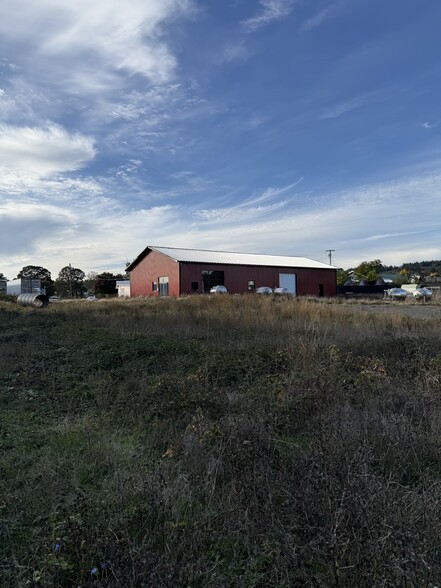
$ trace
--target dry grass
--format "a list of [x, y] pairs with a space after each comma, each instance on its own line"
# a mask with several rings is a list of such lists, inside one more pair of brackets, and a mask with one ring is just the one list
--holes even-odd
[[388, 304], [386, 314], [362, 310], [353, 302], [245, 297], [202, 296], [179, 299], [59, 303], [40, 311], [0, 302], [0, 395], [2, 422], [1, 495], [1, 586], [193, 586], [197, 587], [252, 586], [436, 587], [441, 581], [440, 520], [441, 360], [440, 317], [427, 321], [403, 315], [401, 307]]

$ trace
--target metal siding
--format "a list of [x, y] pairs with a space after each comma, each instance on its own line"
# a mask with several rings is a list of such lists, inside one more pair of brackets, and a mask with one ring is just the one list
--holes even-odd
[[41, 279], [23, 278], [18, 278], [7, 282], [7, 293], [14, 295], [27, 294], [38, 293], [36, 294], [44, 293], [44, 289], [41, 288]]
[[191, 294], [191, 283], [197, 281], [199, 285], [199, 290], [202, 291], [202, 270], [213, 270], [224, 271], [225, 285], [229, 293], [238, 294], [247, 292], [248, 280], [254, 280], [256, 288], [263, 286], [275, 288], [279, 286], [279, 273], [296, 273], [296, 286], [298, 295], [319, 295], [319, 284], [323, 284], [324, 296], [336, 296], [336, 271], [332, 269], [293, 268], [281, 267], [243, 266], [215, 264], [181, 263], [181, 294]]
[[152, 282], [157, 282], [160, 276], [168, 276], [169, 280], [169, 296], [179, 296], [179, 263], [162, 254], [155, 251], [150, 251], [133, 269], [130, 273], [130, 297], [143, 296], [158, 296], [158, 292], [152, 292]]

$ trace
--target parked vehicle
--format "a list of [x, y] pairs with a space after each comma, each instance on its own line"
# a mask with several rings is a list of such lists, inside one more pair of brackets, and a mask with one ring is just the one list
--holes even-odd
[[418, 300], [430, 300], [432, 297], [433, 291], [428, 288], [417, 288], [413, 293], [414, 298]]
[[260, 286], [262, 287], [258, 287], [255, 291], [256, 294], [262, 294], [266, 295], [274, 293], [273, 292], [272, 288], [265, 286]]
[[210, 291], [211, 294], [224, 294], [228, 293], [228, 291], [226, 287], [222, 285], [218, 285], [211, 288]]
[[405, 300], [406, 298], [409, 294], [409, 292], [401, 288], [391, 288], [393, 289], [385, 290], [386, 297], [395, 300]]
[[290, 295], [292, 294], [287, 288], [283, 287], [277, 287], [279, 288], [275, 288], [273, 293], [277, 295]]

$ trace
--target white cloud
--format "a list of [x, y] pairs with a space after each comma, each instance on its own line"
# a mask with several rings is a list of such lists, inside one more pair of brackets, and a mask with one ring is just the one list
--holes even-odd
[[99, 88], [110, 84], [113, 78], [111, 72], [125, 71], [131, 74], [139, 74], [157, 83], [163, 83], [171, 78], [176, 67], [176, 61], [162, 33], [162, 25], [167, 21], [192, 12], [191, 0], [127, 0], [123, 3], [119, 0], [108, 0], [95, 3], [85, 0], [66, 0], [59, 2], [52, 0], [2, 0], [0, 7], [0, 37], [24, 51], [15, 60], [38, 65], [42, 58], [46, 64], [51, 61], [53, 71], [55, 62], [63, 69], [56, 70], [64, 82], [75, 82], [79, 89], [93, 90], [95, 85]]
[[243, 26], [246, 32], [254, 32], [270, 24], [275, 21], [281, 20], [290, 14], [296, 1], [294, 0], [258, 0], [261, 7], [260, 11], [255, 15], [242, 22]]
[[267, 207], [260, 217], [254, 209], [238, 209], [242, 214], [240, 218], [235, 218], [239, 213], [236, 207], [220, 210], [217, 216], [214, 209], [211, 215], [202, 210], [198, 217], [199, 223], [193, 227], [192, 241], [178, 244], [218, 249], [239, 250], [297, 255], [303, 255], [326, 261], [326, 248], [336, 249], [335, 263], [347, 267], [353, 266], [365, 259], [381, 258], [385, 263], [400, 263], [416, 259], [441, 258], [441, 248], [439, 236], [441, 229], [438, 212], [441, 189], [441, 174], [435, 173], [427, 175], [359, 187], [349, 191], [322, 195], [313, 204], [302, 201], [302, 196], [281, 209]]
[[[87, 181], [70, 189], [77, 190], [77, 196], [69, 201], [68, 187], [62, 208], [54, 204], [40, 203], [38, 198], [18, 194], [0, 206], [1, 245], [4, 253], [0, 260], [0, 270], [12, 278], [25, 264], [38, 263], [54, 273], [69, 262], [85, 271], [96, 269], [123, 270], [126, 257], [132, 259], [149, 244], [297, 255], [327, 261], [326, 249], [336, 249], [333, 258], [338, 266], [351, 267], [363, 260], [379, 258], [385, 263], [400, 263], [417, 259], [441, 258], [439, 207], [439, 196], [441, 192], [441, 174], [434, 172], [364, 186], [333, 193], [299, 192], [300, 180], [288, 186], [271, 187], [242, 199], [235, 204], [209, 207], [199, 204], [170, 204], [178, 195], [165, 192], [160, 196], [161, 205], [147, 204], [158, 200], [157, 194], [144, 191], [144, 201], [140, 197], [137, 210], [132, 199], [129, 204], [109, 198], [116, 185]], [[174, 175], [179, 183], [200, 183], [201, 179], [185, 170]], [[125, 172], [134, 175], [139, 164], [139, 160], [128, 162]], [[202, 179], [207, 189], [211, 193], [210, 184]], [[54, 203], [57, 189], [53, 187]]]
[[[57, 173], [77, 170], [83, 166], [95, 156], [94, 142], [92, 138], [79, 134], [70, 134], [59, 125], [49, 124], [44, 128], [32, 127], [22, 127], [10, 125], [0, 125], [0, 166], [3, 170], [3, 179], [13, 171], [23, 176], [27, 175], [34, 178], [46, 176]], [[0, 188], [3, 180], [0, 176]]]
[[[301, 192], [302, 178], [286, 186], [274, 186], [239, 199], [236, 193], [225, 194], [225, 189], [187, 169], [173, 174], [180, 190], [150, 191], [140, 185], [138, 199], [131, 198], [130, 203], [110, 197], [122, 186], [107, 178], [71, 180], [67, 178], [39, 179], [33, 186], [36, 192], [18, 193], [0, 200], [0, 250], [0, 271], [13, 278], [24, 265], [32, 263], [45, 266], [55, 274], [69, 262], [87, 272], [93, 269], [122, 271], [126, 258], [132, 259], [149, 244], [295, 255], [302, 255], [327, 262], [326, 249], [334, 249], [335, 264], [350, 268], [364, 259], [381, 259], [385, 263], [400, 263], [416, 259], [441, 258], [439, 215], [439, 200], [441, 193], [441, 173], [421, 174], [333, 193]], [[129, 159], [116, 170], [131, 182], [142, 164], [139, 159]], [[209, 194], [211, 202], [186, 203], [178, 197], [186, 190]], [[423, 212], [415, 216], [415, 209]], [[55, 204], [60, 197], [64, 202]]]

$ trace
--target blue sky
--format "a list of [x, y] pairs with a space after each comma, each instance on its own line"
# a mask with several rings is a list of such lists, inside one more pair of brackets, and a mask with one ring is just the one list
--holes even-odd
[[12, 279], [25, 264], [45, 265], [54, 276], [68, 263], [87, 271], [121, 271], [147, 244], [303, 256], [328, 261], [326, 249], [335, 249], [332, 262], [346, 268], [376, 257], [388, 264], [427, 259], [441, 259], [441, 41], [439, 30], [441, 3], [437, 0], [220, 0], [96, 0], [2, 0], [0, 7], [0, 271]]

